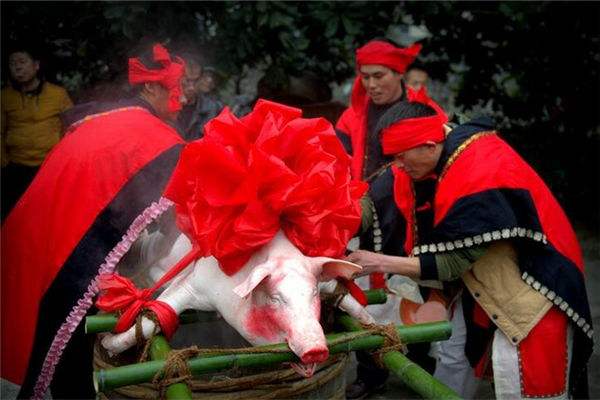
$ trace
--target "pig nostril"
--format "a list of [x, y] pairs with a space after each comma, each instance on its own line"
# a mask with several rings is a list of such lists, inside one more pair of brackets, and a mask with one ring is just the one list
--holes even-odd
[[304, 364], [317, 363], [321, 363], [327, 360], [329, 353], [328, 348], [322, 349], [314, 349], [307, 352], [302, 355], [301, 359]]

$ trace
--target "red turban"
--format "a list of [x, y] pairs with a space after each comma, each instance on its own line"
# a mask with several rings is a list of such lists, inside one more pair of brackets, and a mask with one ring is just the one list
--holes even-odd
[[399, 48], [387, 42], [374, 40], [368, 43], [356, 51], [356, 67], [358, 73], [353, 87], [352, 96], [352, 106], [364, 106], [367, 100], [366, 91], [362, 84], [360, 74], [360, 67], [364, 65], [382, 65], [402, 74], [405, 72], [407, 67], [412, 63], [419, 53], [422, 47], [422, 44], [414, 44], [407, 48]]
[[408, 65], [412, 63], [419, 53], [422, 47], [422, 44], [414, 44], [407, 48], [399, 48], [387, 42], [374, 40], [368, 43], [356, 51], [356, 62], [358, 70], [363, 65], [371, 65], [369, 64], [383, 65], [400, 73], [404, 73]]
[[438, 143], [445, 139], [443, 124], [449, 121], [445, 113], [438, 104], [428, 97], [425, 87], [423, 87], [418, 91], [408, 88], [407, 98], [409, 102], [418, 102], [433, 108], [436, 112], [434, 116], [404, 119], [382, 130], [382, 146], [384, 154], [389, 155], [397, 154], [431, 141]]
[[160, 84], [165, 88], [169, 90], [169, 111], [174, 112], [179, 111], [182, 106], [180, 101], [181, 93], [181, 86], [180, 81], [185, 69], [185, 63], [181, 58], [177, 57], [172, 61], [168, 50], [159, 44], [155, 44], [153, 48], [153, 60], [162, 65], [163, 69], [147, 69], [144, 65], [138, 58], [129, 58], [128, 64], [129, 68], [129, 84], [136, 84], [150, 82], [156, 82]]

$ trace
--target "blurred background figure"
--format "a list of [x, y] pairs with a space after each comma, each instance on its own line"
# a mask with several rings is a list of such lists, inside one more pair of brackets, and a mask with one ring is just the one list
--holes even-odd
[[62, 124], [58, 115], [73, 105], [65, 89], [61, 87], [45, 81], [42, 73], [39, 54], [32, 45], [21, 43], [14, 43], [8, 52], [9, 85], [1, 91], [1, 100], [2, 122], [1, 128], [2, 162], [2, 207], [1, 212], [2, 221], [30, 184], [47, 154], [61, 138]]
[[185, 75], [182, 81], [182, 89], [186, 99], [186, 105], [182, 108], [177, 121], [177, 128], [181, 136], [187, 141], [191, 141], [203, 137], [203, 127], [208, 121], [218, 115], [223, 108], [223, 103], [219, 101], [214, 94], [214, 90], [216, 86], [216, 72], [211, 68], [203, 68], [201, 60], [199, 55], [194, 53], [183, 53], [182, 56], [186, 63]]
[[215, 96], [215, 90], [217, 86], [218, 82], [218, 74], [215, 68], [211, 66], [206, 66], [202, 72], [202, 75], [199, 82], [199, 89], [201, 93], [205, 96]]
[[426, 88], [429, 80], [429, 75], [422, 65], [417, 63], [410, 66], [407, 70], [405, 74], [405, 81], [406, 85], [416, 90], [421, 89], [424, 85]]

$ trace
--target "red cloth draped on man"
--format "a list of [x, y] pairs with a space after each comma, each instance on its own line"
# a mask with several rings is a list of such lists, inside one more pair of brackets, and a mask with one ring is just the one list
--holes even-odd
[[[157, 44], [138, 55], [149, 55], [147, 64], [158, 63], [158, 69], [147, 68], [138, 57], [130, 59], [130, 82], [141, 86], [137, 97], [112, 104], [86, 104], [74, 107], [68, 113], [69, 128], [67, 133], [48, 156], [30, 187], [7, 218], [2, 229], [2, 377], [22, 385], [19, 397], [42, 398], [51, 384], [52, 394], [57, 398], [89, 398], [95, 394], [92, 381], [92, 349], [80, 323], [93, 302], [97, 289], [94, 279], [99, 273], [112, 270], [135, 237], [136, 232], [152, 219], [145, 209], [155, 216], [162, 207], [158, 202], [177, 160], [183, 143], [174, 129], [164, 122], [179, 109], [179, 84], [184, 68], [177, 58], [171, 59], [167, 50]], [[168, 102], [165, 90], [171, 94]]]

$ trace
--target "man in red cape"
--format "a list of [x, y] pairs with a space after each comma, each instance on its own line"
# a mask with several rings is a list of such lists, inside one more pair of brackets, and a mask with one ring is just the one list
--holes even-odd
[[[350, 105], [341, 116], [336, 125], [336, 132], [352, 159], [351, 169], [353, 179], [367, 181], [370, 186], [368, 194], [363, 200], [363, 214], [371, 216], [370, 224], [366, 223], [360, 238], [360, 248], [390, 254], [405, 255], [405, 219], [394, 205], [392, 186], [393, 178], [390, 167], [393, 158], [383, 154], [380, 141], [380, 123], [389, 109], [399, 103], [406, 100], [404, 73], [409, 65], [415, 60], [421, 48], [418, 43], [403, 49], [389, 39], [375, 39], [356, 50], [356, 67], [357, 75], [353, 86]], [[358, 352], [357, 381], [349, 386], [345, 396], [351, 399], [360, 397], [375, 390], [385, 382], [387, 372], [378, 367], [366, 353]], [[384, 288], [386, 284], [383, 274], [372, 274], [366, 282], [358, 282], [365, 288]]]
[[178, 159], [182, 141], [176, 131], [165, 122], [175, 119], [180, 108], [181, 87], [180, 80], [184, 70], [183, 61], [172, 58], [164, 47], [155, 44], [150, 51], [129, 60], [129, 80], [138, 94], [135, 98], [109, 105], [89, 104], [74, 108], [66, 117], [70, 126], [64, 138], [49, 154], [34, 181], [7, 218], [2, 228], [2, 377], [22, 386], [19, 397], [42, 398], [50, 385], [54, 398], [95, 398], [92, 380], [92, 342], [84, 334], [82, 320], [91, 306], [97, 290], [95, 276], [111, 271], [142, 229], [166, 207], [160, 196]]
[[586, 395], [587, 389], [586, 365], [593, 348], [593, 328], [586, 292], [582, 254], [573, 230], [563, 210], [539, 176], [494, 130], [490, 119], [480, 118], [451, 129], [446, 125], [447, 119], [443, 111], [422, 91], [408, 95], [412, 101], [399, 105], [395, 111], [397, 116], [382, 132], [383, 152], [394, 156], [398, 167], [394, 190], [398, 207], [405, 210], [415, 204], [406, 176], [416, 182], [434, 173], [437, 177], [437, 185], [431, 200], [434, 217], [427, 233], [412, 236], [413, 246], [412, 257], [401, 257], [358, 251], [348, 256], [349, 260], [364, 266], [367, 272], [397, 273], [417, 279], [460, 283], [461, 289], [452, 308], [453, 334], [449, 341], [440, 343], [435, 376], [466, 398], [473, 397], [478, 377], [493, 374], [496, 398], [542, 397], [557, 398]]

